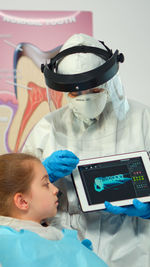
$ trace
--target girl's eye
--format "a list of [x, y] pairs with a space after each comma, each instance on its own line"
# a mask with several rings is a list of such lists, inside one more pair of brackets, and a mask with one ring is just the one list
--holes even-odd
[[49, 184], [51, 183], [48, 183], [44, 184], [44, 186], [49, 187]]

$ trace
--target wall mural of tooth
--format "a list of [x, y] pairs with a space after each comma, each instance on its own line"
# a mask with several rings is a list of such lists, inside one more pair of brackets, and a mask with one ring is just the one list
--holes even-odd
[[0, 10], [0, 55], [1, 59], [0, 66], [0, 154], [11, 152], [21, 151], [23, 145], [28, 135], [36, 123], [45, 115], [66, 104], [65, 94], [51, 90], [48, 97], [47, 92], [45, 85], [44, 77], [40, 70], [42, 63], [49, 62], [50, 58], [56, 55], [59, 51], [62, 45], [72, 34], [81, 32], [92, 36], [92, 13], [85, 11], [18, 11]]

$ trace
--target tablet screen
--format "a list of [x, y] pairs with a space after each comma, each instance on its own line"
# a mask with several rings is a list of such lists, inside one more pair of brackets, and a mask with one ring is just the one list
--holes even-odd
[[141, 157], [133, 157], [135, 158], [130, 158], [104, 162], [100, 163], [88, 164], [78, 166], [78, 168], [82, 181], [87, 199], [89, 205], [93, 205], [102, 203], [106, 200], [110, 202], [127, 199], [135, 198], [139, 197], [150, 196], [150, 186], [148, 177]]

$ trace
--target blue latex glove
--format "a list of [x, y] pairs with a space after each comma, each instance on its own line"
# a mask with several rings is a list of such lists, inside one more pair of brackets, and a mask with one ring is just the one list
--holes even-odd
[[92, 243], [89, 239], [85, 239], [81, 241], [82, 244], [90, 250], [93, 251], [93, 248]]
[[70, 151], [66, 150], [59, 150], [55, 152], [54, 152], [42, 162], [43, 165], [46, 169], [49, 176], [49, 178], [52, 183], [61, 178], [67, 175], [71, 174], [72, 170], [76, 167], [79, 162], [79, 160], [77, 156]]
[[105, 201], [104, 205], [105, 203], [106, 210], [104, 210], [114, 214], [125, 214], [129, 216], [133, 216], [140, 217], [146, 219], [150, 218], [150, 203], [143, 203], [136, 199], [133, 200], [133, 205], [126, 206], [122, 207], [113, 206], [113, 205], [106, 201]]

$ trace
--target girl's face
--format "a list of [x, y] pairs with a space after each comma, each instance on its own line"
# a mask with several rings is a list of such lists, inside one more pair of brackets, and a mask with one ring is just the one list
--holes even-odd
[[49, 181], [49, 177], [46, 170], [42, 164], [42, 163], [35, 161], [33, 161], [34, 175], [33, 182], [32, 180], [29, 196], [30, 194], [29, 203], [29, 212], [31, 216], [32, 216], [34, 221], [40, 222], [41, 220], [46, 218], [55, 216], [57, 212], [58, 200], [57, 194], [58, 194], [59, 189], [55, 186]]

